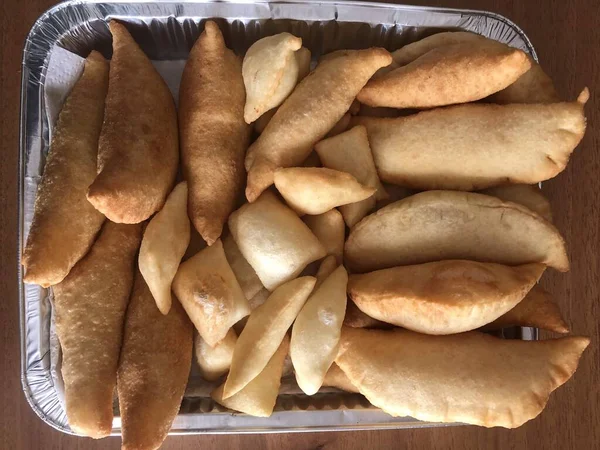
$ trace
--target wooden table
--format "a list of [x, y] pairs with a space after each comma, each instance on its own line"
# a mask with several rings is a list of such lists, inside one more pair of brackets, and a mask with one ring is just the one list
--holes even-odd
[[[507, 449], [541, 448], [546, 449], [583, 449], [600, 448], [600, 350], [599, 333], [600, 307], [600, 116], [595, 96], [600, 92], [600, 30], [597, 17], [600, 10], [599, 0], [542, 0], [538, 1], [504, 0], [416, 0], [415, 4], [491, 10], [507, 16], [523, 28], [533, 42], [544, 67], [554, 80], [564, 98], [573, 99], [585, 84], [591, 88], [592, 98], [587, 107], [588, 130], [583, 142], [576, 151], [566, 171], [544, 185], [543, 190], [551, 200], [556, 224], [568, 242], [572, 266], [568, 275], [548, 270], [542, 282], [555, 296], [574, 333], [591, 336], [592, 342], [572, 380], [553, 394], [546, 409], [541, 416], [516, 430], [486, 429], [471, 427], [387, 431], [234, 436], [168, 437], [163, 449], [223, 448], [228, 449], [265, 448], [278, 449], [385, 448], [438, 449], [488, 448]], [[16, 256], [18, 127], [21, 59], [24, 39], [35, 19], [55, 2], [51, 0], [1, 0], [0, 5], [0, 214], [2, 218], [0, 226], [0, 394], [2, 409], [0, 420], [0, 447], [6, 449], [118, 449], [120, 444], [119, 438], [110, 438], [99, 442], [65, 435], [50, 428], [37, 417], [26, 402], [20, 385]]]

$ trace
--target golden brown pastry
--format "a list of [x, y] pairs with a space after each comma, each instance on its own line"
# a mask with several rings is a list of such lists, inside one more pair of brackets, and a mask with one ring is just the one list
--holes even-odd
[[117, 378], [117, 370], [122, 340], [125, 315], [133, 282], [135, 256], [141, 240], [142, 225], [116, 224], [106, 220], [97, 240], [87, 255], [78, 262], [63, 281], [53, 287], [56, 330], [62, 348], [62, 374], [64, 382], [66, 412], [69, 425], [74, 432], [95, 438], [107, 437], [112, 430], [113, 414], [113, 395]]
[[[523, 74], [514, 82], [504, 89], [494, 94], [489, 98], [492, 102], [501, 104], [520, 103], [555, 103], [560, 101], [552, 81], [535, 60], [529, 56], [527, 56], [531, 65], [530, 69]], [[395, 63], [401, 66], [407, 65], [431, 50], [449, 45], [469, 43], [474, 46], [493, 45], [505, 49], [509, 48], [506, 44], [469, 32], [441, 32], [405, 46], [391, 53]]]
[[173, 281], [172, 288], [200, 335], [210, 346], [214, 346], [223, 339], [234, 324], [250, 313], [250, 308], [247, 300], [226, 258], [220, 238], [212, 245], [204, 249], [180, 265]]
[[557, 304], [553, 302], [551, 295], [539, 285], [535, 285], [529, 292], [522, 301], [518, 303], [515, 307], [494, 321], [482, 327], [483, 330], [492, 330], [516, 326], [533, 327], [564, 334], [569, 332], [569, 328], [562, 316]]
[[172, 300], [171, 285], [182, 258], [185, 253], [190, 241], [190, 224], [187, 214], [187, 195], [188, 191], [186, 182], [181, 182], [176, 186], [168, 197], [163, 207], [150, 221], [145, 230], [140, 249], [138, 260], [139, 269], [150, 289], [160, 311], [165, 315], [169, 312]]
[[246, 325], [238, 338], [234, 351], [231, 367], [223, 391], [223, 398], [228, 398], [240, 391], [263, 370], [281, 343], [287, 331], [294, 321], [313, 289], [316, 279], [312, 277], [300, 277], [286, 283], [277, 288], [262, 305], [255, 309], [249, 317]]
[[104, 103], [108, 86], [109, 63], [97, 51], [92, 51], [86, 59], [83, 72], [66, 99], [53, 132], [53, 136], [43, 175], [37, 194], [33, 219], [22, 258], [22, 263], [25, 270], [24, 281], [46, 287], [54, 285], [64, 279], [72, 268], [89, 250], [105, 218], [86, 199], [87, 188], [96, 175], [98, 143], [104, 112]]
[[539, 64], [529, 57], [531, 68], [512, 84], [491, 96], [490, 100], [495, 103], [501, 104], [524, 103], [555, 103], [560, 102], [560, 98], [550, 77], [544, 71]]
[[243, 82], [241, 61], [225, 44], [222, 34], [215, 22], [207, 21], [204, 29], [191, 51], [182, 76], [179, 99], [179, 123], [181, 139], [181, 151], [184, 177], [189, 183], [188, 213], [192, 222], [205, 241], [210, 245], [219, 238], [228, 216], [235, 208], [243, 187], [245, 174], [243, 164], [245, 153], [249, 143], [250, 128], [244, 121], [245, 90]]
[[349, 268], [356, 272], [366, 272], [384, 268], [450, 259], [465, 259], [511, 265], [538, 262], [562, 271], [568, 271], [569, 263], [564, 241], [557, 229], [539, 215], [520, 205], [482, 194], [452, 191], [425, 191], [391, 204], [366, 217], [352, 229], [345, 245], [345, 258]]
[[358, 202], [340, 206], [340, 210], [348, 227], [352, 227], [373, 209], [376, 201], [386, 198], [387, 194], [379, 179], [369, 144], [366, 128], [362, 126], [356, 126], [348, 131], [331, 138], [326, 139], [316, 144], [315, 150], [324, 166], [333, 169], [348, 173], [356, 178], [359, 183], [376, 189], [375, 195]]
[[337, 353], [340, 334], [346, 308], [346, 288], [348, 281], [348, 274], [341, 264], [330, 276], [325, 279], [304, 304], [293, 325], [290, 346], [290, 354], [294, 369], [297, 382], [302, 391], [308, 395], [313, 395], [320, 389], [326, 374]]
[[542, 411], [551, 393], [569, 379], [576, 370], [581, 355], [590, 342], [588, 338], [575, 336], [542, 341], [502, 340], [476, 331], [448, 336], [428, 336], [405, 330], [386, 331], [357, 329], [344, 327], [336, 362], [350, 380], [371, 403], [393, 416], [410, 416], [420, 420], [436, 422], [459, 422], [490, 427], [515, 428], [535, 417]]
[[284, 361], [288, 352], [289, 344], [289, 338], [285, 335], [281, 343], [262, 371], [242, 389], [235, 394], [225, 399], [223, 398], [224, 384], [211, 393], [211, 397], [218, 403], [228, 408], [258, 417], [267, 417], [271, 416], [276, 403], [284, 367]]
[[345, 227], [344, 220], [340, 212], [336, 209], [332, 209], [322, 214], [310, 216], [305, 216], [303, 219], [304, 222], [318, 239], [326, 250], [327, 255], [333, 255], [339, 265], [343, 260], [343, 250], [345, 238]]
[[503, 89], [513, 83], [531, 67], [530, 61], [523, 51], [504, 45], [498, 45], [492, 41], [479, 41], [447, 45], [433, 49], [409, 63], [379, 77], [373, 79], [358, 93], [357, 98], [361, 103], [375, 107], [412, 108], [425, 108], [477, 101]]
[[418, 189], [439, 189], [476, 190], [507, 183], [520, 183], [531, 184], [552, 178], [564, 170], [571, 154], [584, 135], [586, 124], [584, 106], [589, 97], [589, 92], [586, 87], [575, 102], [547, 104], [513, 104], [509, 105], [469, 104], [421, 112], [417, 114], [393, 119], [356, 117], [352, 121], [366, 126], [375, 163], [382, 181]]
[[277, 169], [274, 175], [274, 182], [275, 186], [290, 207], [300, 214], [306, 214], [317, 215], [322, 214], [338, 206], [350, 204], [364, 200], [374, 195], [377, 189], [359, 183], [356, 178], [346, 172], [325, 168], [303, 167]]
[[541, 264], [529, 264], [514, 266], [463, 260], [447, 260], [429, 263], [391, 268], [368, 273], [351, 275], [348, 284], [348, 294], [358, 308], [372, 318], [421, 333], [436, 335], [453, 334], [476, 329], [496, 319], [516, 306], [527, 294], [543, 274], [545, 266]]
[[254, 203], [244, 205], [230, 216], [228, 224], [235, 241], [244, 257], [256, 272], [263, 285], [271, 291], [283, 283], [297, 277], [308, 264], [325, 256], [326, 252], [317, 238], [293, 211], [278, 200], [273, 192], [267, 191]]
[[110, 65], [109, 84], [102, 130], [99, 140], [97, 176], [88, 189], [87, 196], [92, 205], [114, 222], [137, 223], [146, 219], [161, 208], [175, 181], [179, 157], [177, 119], [174, 101], [167, 85], [150, 61], [122, 24], [113, 20], [109, 24], [113, 39], [113, 53]]
[[323, 381], [323, 386], [330, 387], [334, 387], [341, 390], [348, 392], [355, 393], [359, 393], [358, 389], [353, 385], [343, 371], [339, 367], [334, 361], [327, 372]]
[[273, 174], [277, 168], [297, 166], [304, 161], [314, 146], [342, 117], [348, 110], [354, 100], [356, 95], [376, 70], [391, 63], [391, 55], [380, 47], [363, 50], [347, 50], [338, 52], [337, 56], [320, 63], [315, 70], [300, 83], [275, 114], [263, 132], [248, 150], [245, 162], [248, 178], [245, 196], [253, 203], [263, 191], [273, 183]]
[[363, 312], [355, 305], [353, 301], [349, 298], [347, 302], [346, 313], [343, 325], [348, 327], [357, 328], [380, 328], [384, 329], [393, 327], [391, 325], [373, 318]]
[[456, 31], [452, 32], [443, 32], [434, 34], [404, 46], [401, 48], [392, 52], [394, 63], [400, 66], [404, 66], [408, 64], [432, 50], [441, 47], [458, 44], [471, 43], [475, 45], [487, 42], [495, 42], [499, 45], [505, 45], [480, 35], [470, 32], [465, 32]]
[[505, 202], [507, 201], [520, 204], [541, 216], [548, 221], [552, 223], [552, 215], [550, 202], [542, 193], [538, 186], [523, 184], [513, 184], [511, 185], [503, 185], [490, 188], [481, 191], [482, 194], [494, 196]]
[[167, 315], [163, 315], [158, 309], [151, 293], [139, 271], [136, 275], [125, 322], [123, 341], [119, 365], [117, 385], [122, 426], [122, 450], [141, 449], [158, 449], [166, 437], [179, 410], [189, 375], [192, 357], [193, 327], [180, 303], [174, 297], [171, 309]]

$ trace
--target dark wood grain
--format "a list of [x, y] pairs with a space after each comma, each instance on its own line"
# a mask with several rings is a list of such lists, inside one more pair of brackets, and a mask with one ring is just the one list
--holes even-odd
[[[598, 25], [599, 0], [547, 0], [543, 1], [503, 0], [430, 0], [411, 2], [415, 4], [491, 10], [506, 16], [523, 28], [537, 49], [542, 64], [555, 81], [564, 98], [573, 99], [585, 84], [591, 88], [592, 98], [587, 107], [588, 129], [585, 139], [573, 156], [567, 170], [556, 178], [544, 184], [544, 191], [551, 201], [557, 225], [568, 242], [572, 262], [571, 271], [565, 275], [549, 270], [542, 282], [556, 297], [574, 333], [591, 336], [592, 342], [572, 380], [554, 394], [542, 415], [517, 430], [487, 429], [468, 427], [433, 429], [361, 432], [285, 434], [276, 435], [168, 437], [163, 449], [225, 448], [310, 449], [357, 448], [468, 449], [585, 449], [600, 448], [600, 344], [599, 340], [600, 300], [600, 116], [596, 96], [600, 91], [600, 29]], [[99, 442], [67, 436], [52, 429], [35, 416], [24, 397], [20, 384], [16, 252], [18, 122], [20, 90], [20, 69], [24, 39], [36, 18], [55, 2], [51, 0], [0, 0], [0, 7], [0, 226], [0, 395], [2, 410], [0, 414], [0, 447], [6, 449], [118, 449], [120, 444], [118, 437]]]

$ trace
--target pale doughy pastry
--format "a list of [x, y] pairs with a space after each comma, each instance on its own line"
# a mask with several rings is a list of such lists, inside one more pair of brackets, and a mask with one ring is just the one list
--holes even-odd
[[346, 308], [346, 288], [348, 281], [348, 274], [341, 264], [314, 292], [306, 302], [295, 321], [292, 330], [290, 346], [290, 354], [298, 384], [302, 391], [308, 395], [313, 395], [320, 389], [325, 376], [337, 353], [340, 334]]
[[173, 97], [166, 83], [129, 33], [124, 25], [112, 20], [109, 25], [113, 40], [113, 53], [110, 65], [109, 82], [103, 125], [99, 140], [97, 176], [88, 189], [87, 197], [93, 206], [114, 222], [137, 223], [145, 220], [161, 208], [174, 185], [179, 158], [177, 115]]
[[482, 194], [452, 191], [426, 191], [389, 205], [366, 217], [352, 229], [345, 245], [345, 259], [350, 269], [356, 272], [365, 272], [402, 265], [418, 264], [448, 259], [465, 259], [511, 265], [538, 262], [562, 271], [568, 271], [569, 263], [563, 238], [555, 227], [540, 216], [520, 205]]
[[340, 212], [334, 208], [322, 214], [311, 216], [307, 216], [303, 218], [304, 222], [318, 239], [326, 250], [327, 255], [333, 255], [339, 265], [343, 260], [343, 250], [345, 238], [345, 227], [344, 220]]
[[243, 164], [245, 153], [248, 147], [251, 129], [244, 121], [243, 112], [246, 97], [242, 76], [241, 61], [225, 44], [223, 36], [216, 23], [207, 20], [204, 30], [192, 48], [183, 73], [179, 94], [179, 121], [183, 172], [189, 188], [188, 213], [196, 229], [209, 245], [219, 238], [229, 215], [236, 207], [243, 190], [245, 174]]
[[573, 375], [583, 352], [590, 342], [588, 338], [574, 336], [542, 341], [502, 340], [476, 331], [448, 336], [428, 336], [405, 330], [386, 331], [358, 329], [343, 327], [339, 350], [336, 362], [351, 381], [371, 403], [393, 416], [410, 416], [420, 420], [435, 422], [459, 422], [490, 427], [515, 428], [535, 417], [542, 411], [551, 393]]
[[287, 331], [296, 318], [302, 307], [313, 290], [316, 281], [315, 277], [300, 277], [286, 283], [277, 288], [269, 297], [264, 304], [255, 309], [248, 319], [247, 323], [239, 337], [235, 347], [231, 368], [224, 386], [223, 398], [228, 398], [240, 391], [263, 370], [281, 343]]
[[392, 58], [386, 50], [379, 48], [362, 50], [348, 50], [337, 52], [337, 56], [320, 63], [296, 88], [280, 107], [258, 139], [251, 145], [246, 156], [245, 165], [248, 175], [246, 197], [251, 202], [255, 201], [263, 191], [273, 183], [273, 175], [276, 169], [282, 167], [292, 167], [301, 164], [312, 150], [314, 144], [324, 137], [349, 109], [356, 95], [369, 79], [379, 68], [390, 65]]
[[212, 381], [216, 380], [226, 373], [229, 369], [231, 364], [234, 348], [237, 341], [237, 333], [231, 328], [227, 333], [224, 339], [213, 346], [211, 346], [198, 334], [195, 336], [194, 347], [196, 358], [201, 375], [205, 380]]
[[373, 196], [377, 189], [359, 183], [356, 178], [346, 172], [325, 168], [294, 167], [279, 169], [274, 173], [274, 182], [276, 187], [291, 208], [300, 214], [306, 214], [317, 215], [322, 214], [338, 206], [345, 205], [361, 201]]
[[545, 266], [541, 264], [529, 264], [512, 267], [498, 264], [463, 260], [447, 260], [416, 265], [395, 267], [364, 274], [351, 275], [348, 284], [349, 296], [359, 309], [372, 318], [421, 333], [439, 335], [459, 333], [476, 329], [496, 319], [516, 306], [527, 294], [543, 274]]
[[348, 173], [356, 178], [359, 183], [377, 189], [376, 194], [362, 201], [340, 206], [340, 210], [348, 227], [352, 227], [372, 210], [375, 206], [375, 202], [386, 198], [387, 194], [379, 179], [369, 144], [366, 128], [362, 126], [357, 126], [334, 137], [323, 140], [315, 146], [315, 150], [324, 166], [328, 168]]
[[552, 222], [552, 215], [550, 203], [537, 186], [524, 184], [514, 184], [512, 185], [503, 185], [490, 188], [481, 191], [482, 194], [490, 195], [499, 198], [503, 201], [508, 201], [522, 205], [546, 219], [547, 221]]
[[280, 105], [294, 89], [298, 78], [299, 66], [294, 53], [301, 48], [302, 39], [285, 32], [276, 35], [265, 37], [252, 44], [245, 55], [243, 60], [242, 71], [246, 93], [246, 100], [244, 112], [244, 118], [247, 123], [252, 123], [265, 112]]
[[150, 221], [145, 230], [140, 249], [138, 260], [139, 269], [150, 289], [160, 311], [165, 315], [169, 312], [172, 300], [171, 285], [180, 263], [190, 241], [190, 224], [187, 213], [187, 182], [181, 182], [176, 186], [167, 199], [164, 206]]
[[222, 243], [219, 239], [212, 245], [204, 249], [180, 265], [173, 281], [172, 288], [200, 335], [209, 345], [214, 346], [223, 339], [234, 324], [250, 313], [250, 308], [247, 300], [225, 256]]
[[564, 170], [571, 154], [583, 137], [587, 125], [583, 107], [590, 96], [586, 87], [575, 102], [547, 104], [512, 104], [508, 105], [478, 104], [461, 105], [421, 112], [415, 115], [390, 119], [382, 118], [354, 117], [353, 122], [366, 126], [375, 164], [382, 181], [422, 190], [439, 189], [476, 190], [502, 184], [515, 183], [532, 184], [552, 178]]
[[168, 314], [164, 315], [159, 311], [152, 295], [139, 271], [135, 277], [134, 286], [127, 312], [120, 358], [117, 383], [122, 433], [122, 449], [158, 449], [166, 437], [179, 410], [189, 376], [192, 358], [193, 334], [193, 327], [180, 303], [175, 298]]
[[24, 281], [47, 287], [62, 281], [77, 262], [88, 252], [105, 219], [104, 215], [95, 209], [86, 199], [86, 192], [96, 175], [98, 143], [104, 112], [104, 103], [108, 86], [109, 65], [99, 52], [92, 51], [86, 59], [83, 72], [65, 101], [55, 127], [41, 182], [37, 194], [33, 219], [22, 258], [22, 263], [25, 270]]
[[317, 238], [293, 211], [278, 200], [273, 192], [267, 191], [254, 203], [246, 204], [232, 214], [229, 219], [229, 228], [237, 245], [244, 257], [256, 272], [263, 285], [271, 291], [283, 283], [297, 277], [308, 264], [325, 256], [326, 252]]
[[[246, 260], [239, 249], [231, 233], [229, 233], [222, 239], [225, 255], [230, 266], [243, 291], [245, 296], [249, 301], [263, 289], [263, 285], [251, 265]], [[254, 309], [252, 305], [250, 309]]]
[[116, 224], [106, 220], [97, 240], [86, 256], [77, 263], [63, 281], [53, 287], [54, 296], [53, 311], [55, 315], [56, 330], [62, 350], [62, 366], [61, 371], [64, 383], [65, 407], [70, 428], [75, 432], [95, 438], [107, 437], [112, 430], [113, 414], [113, 393], [116, 384], [118, 363], [123, 334], [123, 326], [132, 286], [135, 257], [142, 236], [142, 225]]
[[216, 390], [211, 393], [211, 397], [218, 403], [228, 408], [254, 416], [261, 417], [268, 417], [272, 414], [277, 398], [284, 368], [284, 363], [289, 347], [289, 338], [285, 335], [280, 345], [262, 371], [242, 389], [235, 394], [227, 398], [223, 398], [224, 385], [219, 386]]
[[[294, 53], [295, 60], [289, 60], [287, 65], [292, 67], [294, 72], [297, 70], [297, 78], [296, 83], [298, 83], [308, 75], [310, 71], [311, 53], [307, 48], [302, 47]], [[278, 107], [276, 107], [265, 112], [257, 119], [253, 122], [254, 129], [258, 134], [262, 133], [271, 119], [277, 111]]]
[[339, 264], [334, 255], [329, 255], [321, 261], [321, 263], [318, 268], [317, 272], [315, 276], [316, 279], [315, 290], [321, 285], [338, 266]]

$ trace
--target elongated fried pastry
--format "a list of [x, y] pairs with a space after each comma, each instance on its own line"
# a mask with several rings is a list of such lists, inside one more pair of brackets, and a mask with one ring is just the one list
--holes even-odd
[[113, 412], [113, 393], [117, 378], [117, 370], [122, 339], [125, 314], [132, 286], [135, 256], [140, 243], [142, 230], [141, 225], [116, 224], [106, 221], [97, 240], [87, 255], [78, 262], [63, 281], [53, 287], [56, 330], [62, 349], [62, 374], [64, 382], [66, 412], [70, 428], [77, 433], [96, 438], [108, 436], [112, 430]]
[[516, 306], [527, 294], [543, 274], [545, 266], [541, 264], [529, 264], [512, 267], [498, 264], [463, 260], [448, 260], [416, 265], [395, 267], [364, 274], [351, 275], [348, 284], [348, 294], [357, 307], [373, 318], [408, 329], [427, 334], [439, 335], [459, 333], [476, 329], [496, 319]]
[[520, 204], [526, 207], [532, 211], [538, 214], [548, 221], [552, 223], [552, 215], [550, 203], [537, 186], [524, 184], [514, 184], [512, 185], [503, 185], [490, 188], [481, 191], [482, 194], [494, 196], [502, 200]]
[[[552, 81], [535, 60], [528, 56], [531, 67], [512, 84], [491, 96], [490, 100], [499, 104], [522, 103], [554, 103], [560, 100]], [[393, 62], [403, 66], [409, 64], [426, 53], [434, 49], [455, 44], [470, 43], [475, 46], [480, 45], [494, 45], [500, 48], [509, 48], [504, 44], [470, 32], [443, 32], [428, 37], [392, 52]]]
[[333, 169], [348, 173], [356, 178], [359, 183], [377, 189], [376, 194], [362, 201], [340, 206], [340, 210], [347, 225], [352, 227], [373, 209], [376, 201], [386, 198], [387, 194], [379, 179], [369, 144], [366, 128], [362, 126], [357, 126], [334, 137], [323, 140], [315, 146], [315, 150], [324, 166]]
[[479, 100], [503, 89], [513, 83], [531, 67], [530, 61], [523, 51], [504, 45], [489, 44], [485, 41], [478, 41], [443, 46], [430, 51], [411, 62], [384, 75], [373, 79], [358, 93], [357, 98], [361, 103], [376, 107], [411, 108], [427, 108]]
[[123, 25], [113, 20], [109, 24], [113, 39], [113, 53], [110, 65], [109, 82], [103, 125], [99, 140], [97, 176], [88, 189], [87, 197], [91, 204], [113, 222], [137, 223], [146, 219], [161, 208], [175, 181], [179, 157], [177, 118], [174, 100], [168, 86]]
[[448, 336], [428, 336], [405, 330], [388, 331], [356, 329], [344, 327], [336, 362], [351, 381], [371, 403], [393, 416], [411, 416], [417, 419], [436, 422], [459, 422], [490, 427], [515, 428], [535, 417], [542, 411], [551, 393], [573, 375], [583, 352], [590, 342], [588, 338], [574, 336], [542, 341], [502, 340], [476, 331]]
[[223, 339], [234, 324], [251, 312], [248, 302], [226, 258], [220, 238], [212, 245], [202, 250], [194, 256], [180, 265], [172, 284], [172, 288], [177, 297], [201, 336], [209, 345], [214, 346]]
[[73, 267], [89, 250], [105, 218], [86, 199], [87, 188], [96, 176], [98, 141], [102, 124], [105, 98], [108, 86], [108, 63], [97, 51], [92, 51], [86, 60], [83, 73], [72, 89], [64, 104], [53, 132], [53, 136], [42, 179], [37, 194], [33, 219], [22, 258], [22, 263], [25, 270], [24, 281], [47, 287], [62, 281]]
[[246, 325], [238, 338], [235, 348], [230, 371], [224, 386], [222, 398], [228, 398], [240, 391], [263, 370], [283, 340], [287, 331], [294, 321], [313, 289], [316, 279], [312, 277], [300, 277], [286, 283], [277, 288], [262, 305], [255, 309], [249, 317]]
[[284, 334], [282, 342], [262, 371], [242, 389], [235, 394], [225, 399], [223, 397], [224, 385], [219, 386], [216, 390], [211, 393], [211, 397], [218, 403], [228, 408], [254, 416], [261, 417], [268, 417], [272, 414], [278, 394], [284, 367], [284, 363], [289, 347], [289, 338]]
[[231, 233], [228, 233], [222, 240], [224, 252], [228, 262], [247, 300], [250, 300], [264, 288], [258, 276], [250, 264], [246, 260], [239, 249]]
[[174, 189], [167, 199], [164, 206], [150, 221], [144, 232], [138, 260], [139, 268], [154, 298], [161, 313], [165, 314], [169, 312], [172, 300], [171, 285], [182, 258], [185, 253], [190, 241], [190, 225], [187, 213], [187, 182], [181, 182]]
[[342, 117], [347, 112], [358, 93], [377, 69], [391, 64], [391, 55], [383, 49], [373, 48], [365, 50], [347, 50], [339, 52], [337, 56], [321, 63], [296, 88], [281, 106], [257, 140], [250, 147], [246, 156], [245, 165], [248, 175], [246, 196], [251, 203], [256, 200], [262, 192], [272, 184], [274, 171], [278, 168], [297, 166], [304, 161], [314, 146]]
[[[469, 32], [442, 32], [427, 37], [407, 45], [391, 53], [393, 58], [394, 63], [400, 66], [404, 66], [408, 64], [432, 50], [437, 48], [451, 45], [468, 43], [479, 44], [487, 42], [497, 42], [483, 36]], [[505, 44], [498, 43], [500, 46]]]
[[294, 53], [302, 47], [302, 39], [285, 32], [259, 39], [250, 47], [244, 57], [242, 68], [243, 79], [246, 91], [246, 102], [244, 112], [244, 118], [247, 123], [252, 123], [265, 112], [280, 105], [295, 87], [298, 77], [299, 67]]
[[325, 168], [294, 167], [290, 168], [277, 169], [274, 175], [274, 182], [276, 187], [291, 208], [300, 214], [308, 214], [315, 215], [322, 214], [338, 206], [350, 204], [364, 200], [374, 195], [377, 189], [359, 183], [356, 178], [346, 172]]
[[122, 450], [143, 449], [158, 449], [166, 437], [179, 410], [189, 375], [192, 359], [193, 327], [180, 303], [174, 297], [171, 309], [167, 315], [163, 315], [158, 309], [152, 295], [141, 274], [137, 272], [125, 322], [123, 343], [119, 365], [117, 385], [122, 426]]
[[325, 376], [337, 353], [340, 334], [346, 308], [346, 288], [348, 280], [348, 274], [341, 264], [314, 292], [305, 303], [294, 323], [292, 330], [290, 346], [290, 354], [299, 387], [308, 395], [313, 395], [320, 389]]
[[343, 218], [340, 212], [334, 208], [322, 214], [311, 216], [307, 216], [303, 218], [304, 222], [318, 239], [326, 250], [327, 255], [333, 255], [336, 259], [337, 263], [341, 264], [343, 260], [343, 250], [345, 238], [345, 227]]
[[529, 292], [522, 301], [518, 303], [515, 307], [494, 321], [482, 327], [483, 330], [492, 330], [516, 326], [532, 327], [539, 328], [559, 333], [569, 333], [569, 328], [561, 314], [557, 304], [552, 301], [551, 295], [540, 286], [536, 284]]
[[198, 365], [201, 375], [205, 380], [212, 381], [216, 380], [226, 373], [230, 367], [233, 355], [234, 348], [237, 341], [237, 333], [231, 328], [227, 333], [224, 339], [211, 347], [198, 333], [195, 337], [194, 342], [194, 349]]
[[538, 262], [565, 272], [570, 268], [563, 238], [555, 227], [537, 214], [520, 205], [481, 194], [452, 191], [428, 191], [419, 193], [389, 205], [366, 217], [352, 229], [345, 245], [345, 260], [354, 272], [363, 272], [403, 265], [417, 264], [448, 259], [468, 259], [477, 261], [513, 265]]
[[230, 216], [228, 224], [235, 241], [244, 257], [256, 272], [263, 285], [271, 291], [283, 283], [297, 277], [308, 264], [325, 256], [326, 252], [319, 240], [293, 211], [278, 200], [272, 192], [266, 191], [256, 202], [244, 205]]
[[589, 91], [585, 88], [576, 102], [548, 104], [514, 104], [508, 105], [470, 104], [426, 111], [410, 116], [391, 119], [356, 117], [355, 122], [366, 126], [373, 155], [380, 178], [384, 181], [418, 189], [439, 189], [476, 190], [507, 183], [519, 183], [532, 184], [552, 178], [564, 170], [571, 154], [584, 135], [586, 123], [583, 107], [589, 97]]
[[179, 118], [183, 172], [189, 186], [188, 213], [193, 224], [205, 241], [210, 245], [219, 238], [229, 215], [235, 208], [243, 187], [245, 174], [243, 164], [245, 153], [249, 143], [250, 128], [245, 122], [243, 116], [245, 93], [240, 59], [226, 47], [221, 31], [213, 21], [207, 21], [204, 30], [192, 49], [183, 73], [180, 87]]
[[339, 367], [337, 364], [333, 363], [332, 364], [327, 372], [323, 381], [323, 386], [332, 387], [348, 392], [357, 393], [359, 392], [357, 388], [353, 385], [343, 371]]
[[512, 84], [491, 96], [490, 100], [499, 104], [524, 103], [553, 103], [560, 102], [560, 98], [550, 77], [544, 71], [539, 64], [530, 57], [531, 68]]

